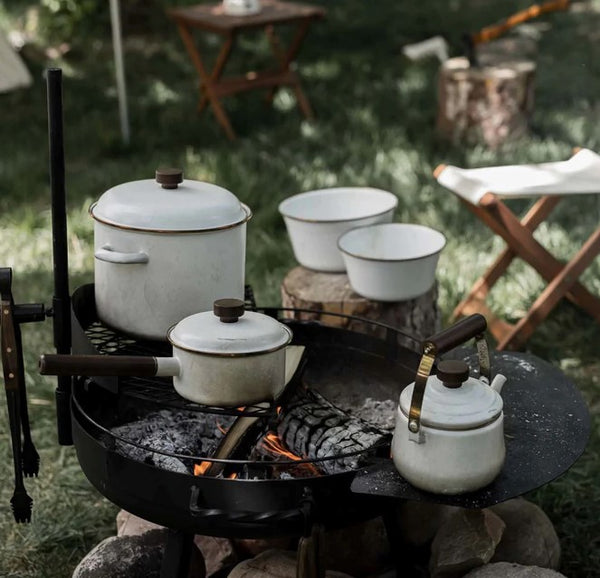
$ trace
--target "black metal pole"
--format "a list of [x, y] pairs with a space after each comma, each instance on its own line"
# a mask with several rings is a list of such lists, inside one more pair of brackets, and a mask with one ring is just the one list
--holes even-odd
[[[70, 354], [71, 347], [70, 294], [69, 290], [67, 230], [63, 125], [62, 88], [62, 69], [53, 68], [46, 70], [47, 82], [50, 171], [53, 250], [54, 293], [52, 305], [53, 315], [54, 343], [57, 353]], [[70, 406], [72, 379], [68, 377], [58, 377], [58, 385], [55, 393], [56, 399], [58, 443], [62, 445], [72, 445]]]

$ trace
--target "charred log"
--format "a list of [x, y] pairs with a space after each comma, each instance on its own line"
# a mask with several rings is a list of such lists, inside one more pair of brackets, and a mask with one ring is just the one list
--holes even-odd
[[313, 459], [332, 458], [318, 462], [318, 467], [325, 473], [330, 474], [357, 468], [369, 453], [387, 454], [392, 435], [366, 422], [343, 411], [331, 403], [314, 390], [305, 390], [299, 392], [282, 412], [277, 429], [278, 435], [291, 452], [304, 458]]

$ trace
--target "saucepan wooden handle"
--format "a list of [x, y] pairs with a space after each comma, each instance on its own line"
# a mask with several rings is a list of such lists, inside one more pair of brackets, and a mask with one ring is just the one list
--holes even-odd
[[423, 349], [424, 353], [432, 353], [436, 355], [446, 352], [464, 343], [468, 340], [484, 333], [487, 328], [487, 323], [485, 317], [480, 314], [474, 314], [462, 319], [450, 327], [426, 339], [423, 344]]
[[42, 375], [71, 376], [138, 376], [143, 377], [156, 375], [158, 366], [157, 358], [153, 357], [131, 356], [78, 355], [45, 354], [39, 358], [39, 370]]

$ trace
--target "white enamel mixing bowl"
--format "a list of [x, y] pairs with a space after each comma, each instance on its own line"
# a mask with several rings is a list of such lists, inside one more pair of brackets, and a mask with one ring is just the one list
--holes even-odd
[[316, 190], [292, 196], [280, 203], [279, 210], [284, 219], [296, 260], [302, 265], [313, 270], [327, 272], [345, 272], [345, 265], [337, 246], [337, 239], [352, 228], [379, 223], [388, 223], [392, 221], [394, 212], [398, 202], [397, 198], [393, 193], [368, 187], [345, 187]]
[[357, 228], [346, 233], [339, 238], [338, 245], [343, 257], [350, 283], [355, 292], [369, 299], [380, 301], [401, 301], [414, 298], [427, 292], [434, 284], [437, 265], [440, 253], [446, 242], [445, 236], [436, 230], [418, 224], [390, 223]]

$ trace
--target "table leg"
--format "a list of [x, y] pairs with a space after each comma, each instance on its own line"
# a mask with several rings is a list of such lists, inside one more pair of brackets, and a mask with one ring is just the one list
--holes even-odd
[[200, 97], [198, 105], [199, 111], [202, 111], [209, 102], [217, 119], [225, 131], [230, 140], [235, 140], [236, 136], [226, 113], [214, 91], [214, 86], [218, 81], [224, 69], [232, 49], [235, 37], [232, 32], [227, 35], [219, 53], [214, 67], [210, 76], [203, 62], [199, 51], [195, 43], [190, 29], [184, 23], [178, 23], [178, 30], [190, 57], [200, 78]]
[[[311, 19], [306, 18], [299, 21], [296, 32], [288, 48], [287, 53], [283, 51], [281, 42], [275, 31], [274, 26], [267, 26], [265, 30], [271, 46], [272, 51], [279, 64], [281, 73], [290, 72], [290, 66], [295, 61], [311, 23]], [[294, 80], [293, 87], [298, 103], [298, 105], [307, 120], [314, 120], [314, 114], [311, 108], [310, 104], [301, 87], [299, 78], [294, 71]], [[268, 92], [268, 100], [272, 102], [276, 89], [275, 87]]]

